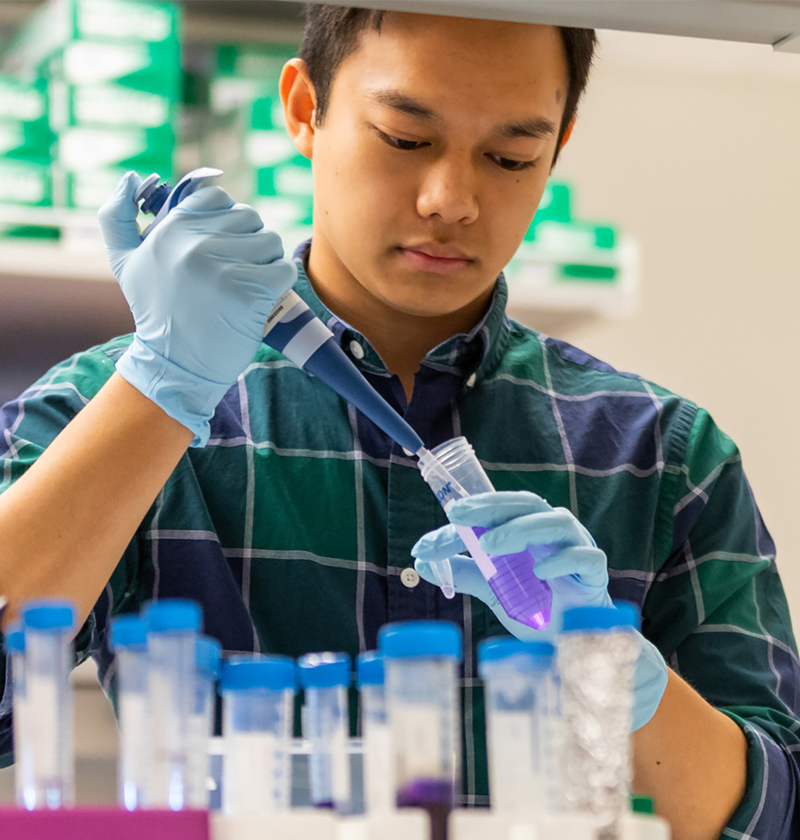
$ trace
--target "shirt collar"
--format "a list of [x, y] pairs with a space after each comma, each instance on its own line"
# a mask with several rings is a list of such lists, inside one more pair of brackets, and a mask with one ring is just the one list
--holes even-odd
[[[435, 347], [427, 354], [422, 364], [433, 369], [448, 372], [465, 378], [475, 373], [477, 381], [489, 375], [499, 362], [508, 341], [509, 325], [506, 309], [508, 295], [506, 281], [502, 272], [497, 279], [489, 308], [481, 320], [470, 332], [456, 334]], [[298, 246], [294, 254], [298, 277], [294, 290], [333, 333], [340, 345], [360, 368], [376, 374], [389, 375], [385, 364], [366, 337], [326, 308], [318, 297], [308, 277], [306, 266], [311, 244], [310, 238]]]

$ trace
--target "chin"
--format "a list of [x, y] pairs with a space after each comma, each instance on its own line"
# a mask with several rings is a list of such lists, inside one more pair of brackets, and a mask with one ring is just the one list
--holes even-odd
[[454, 301], [453, 296], [449, 295], [443, 300], [437, 300], [429, 294], [417, 294], [400, 297], [396, 295], [383, 296], [384, 302], [397, 312], [416, 317], [431, 318], [444, 317], [452, 314], [467, 305], [468, 301], [462, 302]]

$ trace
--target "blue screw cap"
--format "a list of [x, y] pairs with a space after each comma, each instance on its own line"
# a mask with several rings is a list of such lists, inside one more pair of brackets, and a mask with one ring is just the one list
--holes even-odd
[[20, 622], [16, 621], [9, 624], [5, 634], [6, 650], [11, 653], [24, 653], [25, 647], [25, 640], [24, 631]]
[[462, 654], [462, 638], [460, 629], [454, 623], [443, 621], [409, 621], [391, 623], [383, 627], [379, 632], [378, 641], [379, 653], [386, 658], [453, 658], [460, 661]]
[[379, 655], [376, 651], [370, 651], [359, 655], [357, 659], [357, 684], [359, 688], [369, 685], [376, 686], [384, 685], [385, 679], [385, 674], [383, 657]]
[[27, 630], [57, 633], [71, 631], [74, 626], [76, 618], [74, 605], [70, 601], [64, 600], [49, 599], [32, 601], [24, 606], [22, 612], [22, 625]]
[[219, 678], [220, 670], [222, 649], [220, 644], [216, 639], [205, 636], [201, 636], [196, 641], [196, 670], [203, 675], [215, 679]]
[[222, 666], [221, 687], [222, 692], [263, 690], [282, 691], [296, 689], [296, 673], [293, 659], [281, 656], [236, 656], [224, 662]]
[[143, 613], [143, 617], [146, 621], [148, 633], [172, 632], [179, 631], [200, 632], [202, 628], [202, 612], [199, 605], [193, 601], [181, 599], [164, 599], [146, 606]]
[[586, 633], [616, 630], [638, 630], [640, 626], [640, 614], [638, 608], [632, 603], [620, 601], [615, 603], [613, 607], [580, 607], [565, 611], [563, 615], [563, 627], [562, 632], [582, 632]]
[[303, 688], [326, 688], [340, 686], [349, 686], [351, 682], [351, 662], [350, 657], [342, 653], [335, 653], [325, 652], [307, 654], [300, 658], [297, 663], [300, 683]]
[[147, 626], [145, 621], [137, 615], [123, 615], [111, 621], [111, 647], [117, 649], [146, 649]]
[[496, 637], [482, 641], [478, 646], [479, 673], [482, 678], [484, 666], [491, 667], [491, 663], [501, 662], [505, 660], [512, 660], [516, 671], [542, 671], [547, 670], [552, 666], [555, 649], [552, 643], [543, 640], [526, 642], [510, 637]]

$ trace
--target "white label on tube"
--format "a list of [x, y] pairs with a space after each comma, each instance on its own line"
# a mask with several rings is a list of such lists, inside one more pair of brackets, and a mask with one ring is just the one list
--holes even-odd
[[60, 772], [59, 753], [60, 749], [59, 726], [58, 690], [55, 679], [28, 672], [26, 685], [27, 703], [27, 719], [32, 724], [28, 729], [28, 733], [32, 740], [32, 751], [34, 773], [37, 779], [54, 779]]
[[154, 754], [159, 757], [171, 758], [181, 753], [184, 746], [183, 740], [184, 732], [180, 721], [176, 719], [178, 708], [174, 694], [176, 690], [175, 681], [173, 675], [161, 668], [150, 668], [149, 685], [151, 700]]
[[349, 758], [347, 750], [347, 737], [344, 721], [340, 725], [336, 725], [332, 734], [331, 745], [332, 791], [335, 804], [345, 804], [349, 802], [351, 797], [350, 788]]
[[364, 777], [366, 788], [366, 804], [367, 812], [385, 812], [394, 808], [395, 798], [394, 786], [392, 777], [391, 746], [391, 735], [389, 726], [374, 723], [370, 723], [365, 728], [365, 751], [364, 755], [365, 767]]
[[500, 812], [521, 811], [543, 812], [545, 806], [546, 783], [541, 771], [539, 734], [531, 712], [512, 712], [504, 711], [491, 714], [488, 727], [490, 752], [490, 778], [492, 803]]
[[136, 692], [123, 692], [120, 697], [120, 720], [123, 744], [137, 745], [140, 750], [142, 744], [146, 739], [146, 697], [144, 693]]
[[479, 539], [474, 533], [471, 528], [463, 526], [456, 526], [456, 529], [479, 568], [485, 579], [488, 581], [495, 575], [497, 570], [490, 557], [480, 548]]
[[147, 723], [147, 704], [146, 695], [141, 692], [122, 692], [120, 698], [121, 754], [123, 766], [124, 781], [134, 784], [136, 790], [143, 790], [149, 777], [149, 739]]
[[279, 764], [283, 756], [276, 754], [280, 746], [277, 738], [270, 733], [252, 732], [225, 736], [225, 757], [223, 765], [223, 783], [224, 811], [229, 814], [274, 813], [279, 797], [276, 772], [280, 772]]
[[441, 776], [443, 760], [440, 728], [441, 720], [440, 710], [435, 706], [418, 706], [399, 702], [392, 711], [392, 725], [397, 753], [397, 778], [396, 782], [399, 787], [417, 779], [434, 779]]
[[209, 773], [208, 745], [210, 724], [209, 719], [205, 713], [190, 715], [187, 722], [188, 757], [187, 764], [187, 804], [191, 807], [204, 808], [208, 807], [208, 794], [207, 781]]
[[[26, 697], [15, 694], [13, 702], [13, 733], [15, 749], [15, 793], [17, 806], [23, 804], [22, 792], [25, 785], [33, 783], [29, 773], [30, 757], [28, 738], [27, 705]], [[15, 689], [18, 682], [15, 681]]]
[[186, 722], [180, 715], [180, 707], [177, 694], [180, 690], [174, 674], [162, 668], [151, 667], [149, 671], [149, 695], [151, 762], [148, 781], [147, 800], [151, 807], [168, 806], [172, 807], [177, 800], [170, 801], [171, 796], [184, 796], [186, 790], [180, 790], [185, 774]]

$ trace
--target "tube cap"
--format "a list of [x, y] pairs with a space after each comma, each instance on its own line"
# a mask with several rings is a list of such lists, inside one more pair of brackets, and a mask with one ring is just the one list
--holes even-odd
[[24, 653], [25, 647], [25, 638], [22, 626], [19, 621], [15, 621], [8, 626], [5, 635], [5, 643], [7, 651], [11, 653]]
[[137, 648], [146, 649], [147, 626], [145, 621], [137, 615], [123, 615], [111, 621], [111, 647], [117, 649], [126, 648], [133, 649]]
[[579, 607], [565, 611], [563, 615], [563, 632], [588, 632], [614, 630], [638, 630], [640, 626], [640, 614], [638, 608], [632, 603], [621, 601], [610, 607]]
[[290, 689], [294, 691], [296, 687], [296, 675], [294, 663], [290, 658], [281, 656], [238, 656], [225, 661], [222, 666], [221, 688], [223, 692], [265, 689], [279, 691]]
[[206, 676], [214, 679], [218, 678], [220, 673], [221, 647], [220, 643], [215, 639], [205, 636], [201, 636], [196, 641], [196, 670]]
[[376, 651], [370, 651], [359, 655], [357, 659], [357, 684], [359, 688], [368, 685], [384, 686], [385, 678], [383, 657], [379, 655]]
[[71, 630], [75, 622], [75, 608], [69, 600], [33, 600], [24, 606], [22, 612], [22, 622], [23, 628], [38, 631], [58, 633]]
[[349, 686], [351, 682], [351, 659], [347, 654], [326, 652], [306, 654], [297, 661], [300, 684], [304, 688], [326, 688], [340, 686]]
[[462, 638], [460, 629], [454, 623], [443, 621], [410, 621], [390, 623], [381, 629], [378, 635], [379, 653], [386, 658], [454, 658], [460, 661], [462, 653]]
[[199, 632], [202, 627], [202, 613], [198, 604], [193, 601], [181, 599], [164, 599], [146, 606], [143, 615], [147, 625], [147, 633], [153, 633], [177, 631], [192, 631]]
[[479, 673], [482, 665], [514, 658], [520, 671], [537, 671], [546, 670], [551, 667], [555, 649], [551, 643], [543, 640], [526, 642], [510, 637], [496, 637], [482, 641], [478, 646]]

